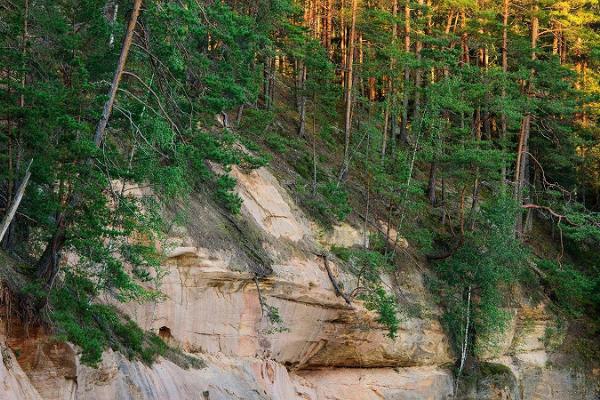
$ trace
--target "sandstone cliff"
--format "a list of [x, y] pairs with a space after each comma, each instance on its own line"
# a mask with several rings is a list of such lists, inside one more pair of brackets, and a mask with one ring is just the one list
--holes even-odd
[[[165, 358], [152, 366], [128, 360], [118, 353], [106, 352], [98, 370], [80, 365], [76, 348], [55, 342], [45, 334], [15, 329], [3, 320], [0, 371], [0, 399], [20, 400], [115, 399], [263, 399], [284, 400], [451, 399], [455, 381], [450, 368], [454, 359], [448, 339], [439, 322], [439, 311], [425, 289], [421, 265], [408, 261], [396, 274], [384, 278], [389, 290], [401, 299], [402, 318], [398, 337], [393, 341], [376, 321], [376, 316], [357, 301], [350, 305], [336, 295], [321, 255], [332, 243], [347, 246], [362, 243], [363, 233], [349, 225], [337, 227], [332, 234], [323, 234], [305, 217], [269, 169], [261, 168], [250, 173], [234, 169], [243, 203], [241, 219], [233, 221], [198, 194], [188, 206], [185, 226], [174, 229], [163, 250], [167, 256], [161, 287], [165, 300], [154, 304], [127, 304], [122, 308], [144, 328], [159, 333], [168, 343], [204, 360], [205, 367], [185, 370]], [[554, 351], [547, 334], [554, 322], [543, 305], [531, 306], [524, 301], [513, 309], [514, 321], [488, 357], [497, 368], [475, 382], [465, 382], [464, 398], [515, 399], [597, 399], [594, 371], [582, 371], [564, 360], [564, 355]], [[332, 259], [328, 262], [337, 283], [352, 289], [354, 278]], [[277, 319], [268, 314], [268, 310], [277, 310]]]

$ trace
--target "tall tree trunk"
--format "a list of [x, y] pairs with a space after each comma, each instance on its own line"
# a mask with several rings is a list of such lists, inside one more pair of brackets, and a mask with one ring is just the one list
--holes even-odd
[[[404, 73], [403, 99], [402, 110], [402, 116], [400, 130], [400, 141], [404, 143], [408, 143], [408, 119], [410, 77], [410, 70], [408, 66], [404, 66]], [[406, 53], [410, 52], [410, 43], [411, 26], [410, 22], [411, 18], [410, 1], [406, 0], [404, 11], [404, 19], [405, 23], [404, 36], [405, 43], [404, 44], [404, 49]]]
[[129, 51], [132, 41], [139, 14], [141, 8], [142, 0], [134, 0], [134, 4], [121, 51], [120, 56], [110, 89], [109, 93], [109, 97], [104, 106], [102, 115], [96, 129], [94, 140], [97, 147], [102, 143], [104, 136], [106, 127], [108, 123], [118, 88], [125, 66]]
[[346, 99], [346, 93], [345, 89], [346, 83], [346, 74], [347, 52], [346, 50], [347, 46], [347, 31], [345, 15], [344, 11], [345, 5], [345, 0], [341, 0], [340, 7], [340, 72], [341, 84], [344, 89], [344, 102]]
[[[417, 126], [416, 122], [420, 119], [419, 115], [421, 102], [421, 89], [423, 82], [423, 71], [420, 65], [419, 65], [415, 71], [415, 86], [414, 101], [413, 116], [412, 120], [416, 124], [413, 126]], [[415, 50], [416, 62], [420, 64], [422, 57], [421, 56], [421, 52], [423, 48], [423, 44], [420, 36], [423, 34], [422, 26], [422, 15], [423, 17], [422, 9], [424, 5], [424, 0], [418, 0], [419, 9], [417, 15], [417, 21], [415, 33], [416, 33]]]
[[[509, 5], [509, 0], [503, 0], [502, 46], [502, 69], [505, 82], [507, 81], [508, 63], [508, 27]], [[501, 115], [501, 144], [504, 150], [507, 135], [507, 114], [503, 111]], [[501, 169], [501, 184], [504, 185], [507, 175], [506, 163], [504, 160]], [[503, 84], [501, 97], [506, 100], [506, 91], [505, 84]]]
[[351, 16], [351, 25], [348, 49], [347, 62], [346, 87], [345, 91], [346, 93], [345, 111], [344, 130], [345, 136], [343, 165], [340, 174], [340, 180], [344, 178], [348, 171], [349, 165], [352, 122], [352, 100], [353, 72], [354, 48], [357, 7], [357, 0], [352, 0]]
[[[36, 275], [50, 286], [59, 269], [59, 255], [63, 248], [66, 242], [67, 227], [69, 222], [67, 212], [77, 208], [80, 201], [80, 197], [79, 193], [73, 193], [68, 198], [63, 208], [58, 214], [56, 220], [56, 229], [36, 265]], [[124, 39], [119, 59], [109, 92], [109, 97], [104, 106], [102, 115], [97, 126], [94, 138], [94, 142], [97, 148], [100, 146], [104, 138], [105, 130], [109, 120], [121, 77], [124, 71], [135, 28], [142, 4], [142, 0], [134, 0], [133, 7]]]
[[[529, 157], [529, 144], [530, 128], [532, 116], [528, 110], [522, 119], [515, 171], [515, 199], [519, 205], [523, 204], [523, 192], [526, 182]], [[533, 5], [531, 15], [531, 35], [530, 39], [531, 53], [530, 57], [532, 62], [536, 60], [536, 50], [539, 31], [539, 22], [537, 14], [538, 6]], [[522, 213], [518, 213], [515, 227], [517, 236], [522, 237], [524, 232], [523, 229], [523, 217]], [[532, 68], [529, 81], [526, 89], [528, 98], [533, 95], [533, 77], [536, 71]]]
[[446, 201], [446, 182], [445, 177], [442, 173], [441, 182], [441, 197], [442, 215], [441, 224], [443, 227], [446, 223], [447, 208]]
[[1, 243], [16, 213], [21, 201], [31, 175], [30, 170], [31, 161], [27, 168], [26, 173], [17, 191], [14, 199], [12, 203], [0, 225], [0, 241]]
[[325, 33], [325, 47], [328, 55], [331, 59], [332, 53], [332, 45], [331, 47], [332, 42], [333, 20], [333, 0], [327, 0], [326, 7], [326, 26], [324, 31]]
[[[17, 192], [13, 200], [13, 194], [15, 183], [15, 177], [20, 175], [21, 162], [23, 150], [20, 144], [22, 140], [23, 130], [23, 119], [18, 124], [18, 135], [15, 139], [11, 130], [10, 118], [7, 122], [8, 134], [8, 149], [7, 153], [9, 171], [8, 190], [6, 202], [6, 209], [14, 205], [19, 193]], [[21, 53], [22, 59], [21, 70], [21, 93], [19, 97], [19, 108], [25, 109], [25, 94], [27, 71], [27, 63], [26, 59], [27, 53], [28, 24], [29, 20], [29, 0], [25, 0], [23, 12], [23, 28], [21, 38]], [[13, 248], [15, 240], [15, 230], [16, 224], [12, 224], [12, 217], [11, 221], [7, 227], [7, 231], [4, 240], [0, 236], [0, 243], [4, 249], [9, 249]], [[6, 81], [11, 81], [9, 77]], [[29, 173], [29, 167], [26, 172]]]
[[313, 102], [313, 113], [312, 117], [313, 117], [312, 123], [313, 127], [312, 138], [312, 150], [313, 164], [312, 189], [311, 187], [312, 196], [315, 197], [317, 193], [317, 161], [318, 163], [317, 156], [317, 136], [316, 117], [317, 109], [316, 98], [316, 94], [314, 94], [312, 104]]
[[[303, 138], [305, 137], [306, 105], [305, 83], [307, 78], [307, 69], [305, 61], [303, 60], [297, 64], [299, 65], [297, 79], [296, 92], [299, 120], [298, 135]], [[304, 14], [305, 16], [304, 25], [308, 28], [310, 33], [316, 38], [314, 18], [315, 11], [314, 6], [311, 1], [306, 1]]]
[[[394, 82], [392, 76], [394, 75], [393, 71], [395, 64], [395, 58], [391, 56], [390, 63], [390, 75], [387, 80], [385, 99], [386, 102], [384, 112], [384, 125], [382, 138], [381, 155], [382, 164], [385, 162], [390, 124], [391, 110], [393, 110], [392, 101], [393, 103], [393, 98]], [[398, 28], [396, 20], [398, 11], [398, 7], [397, 0], [393, 0], [392, 7], [392, 16], [394, 21], [392, 27], [392, 45], [395, 46], [397, 37], [397, 28]], [[394, 128], [392, 124], [392, 135], [394, 132]]]
[[435, 206], [436, 202], [436, 164], [434, 160], [430, 165], [429, 177], [428, 182], [428, 197], [429, 201], [432, 206]]
[[[553, 21], [553, 37], [552, 54], [555, 55], [559, 55], [560, 38], [561, 34], [561, 23], [558, 21]], [[559, 57], [559, 62], [561, 61]]]
[[466, 29], [467, 24], [466, 17], [466, 12], [462, 9], [461, 14], [461, 25], [462, 33], [461, 37], [462, 57], [462, 63], [466, 64], [470, 64], [470, 52], [468, 42], [468, 33]]
[[[480, 187], [480, 169], [478, 165], [475, 169], [475, 176], [472, 197], [472, 202], [470, 214], [471, 221], [471, 230], [474, 230], [475, 226], [475, 214], [477, 213], [478, 207]], [[476, 109], [475, 107], [473, 125], [474, 135], [478, 148], [482, 139], [482, 111], [481, 100], [479, 100]], [[486, 71], [488, 67], [487, 62], [486, 47], [480, 47], [478, 50], [478, 58], [477, 63], [480, 68]], [[479, 0], [479, 9], [485, 9], [484, 0]], [[480, 28], [479, 33], [482, 37], [484, 34], [484, 30]], [[480, 20], [480, 25], [483, 26], [483, 21]], [[488, 94], [484, 94], [486, 100], [487, 98]]]
[[300, 80], [299, 78], [300, 85], [299, 90], [301, 91], [300, 95], [298, 111], [299, 113], [299, 122], [298, 135], [303, 138], [307, 135], [305, 134], [306, 106], [306, 96], [304, 92], [305, 88], [305, 84], [307, 76], [307, 69], [305, 63], [303, 62], [301, 67], [300, 74]]

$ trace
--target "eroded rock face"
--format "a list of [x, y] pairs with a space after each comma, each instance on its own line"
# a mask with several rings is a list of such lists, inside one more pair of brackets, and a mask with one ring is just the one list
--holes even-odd
[[12, 351], [4, 344], [0, 344], [0, 353], [1, 357], [0, 364], [0, 397], [4, 400], [42, 400], [42, 398], [30, 381], [28, 376], [22, 369]]
[[388, 339], [385, 330], [375, 322], [375, 316], [358, 304], [351, 308], [329, 288], [323, 287], [330, 285], [326, 273], [317, 263], [317, 256], [313, 261], [297, 260], [291, 265], [273, 267], [284, 276], [276, 276], [259, 281], [260, 294], [269, 306], [276, 307], [282, 323], [274, 325], [261, 309], [256, 283], [248, 273], [230, 271], [202, 264], [200, 259], [193, 261], [185, 256], [170, 261], [168, 274], [161, 288], [169, 298], [162, 303], [135, 307], [128, 312], [145, 328], [156, 332], [163, 327], [167, 327], [173, 337], [187, 352], [220, 353], [230, 356], [258, 356], [271, 358], [284, 364], [299, 367], [345, 366], [381, 367], [391, 366], [439, 365], [450, 361], [447, 338], [436, 320], [409, 319], [403, 324], [396, 340]]
[[[240, 257], [231, 250], [233, 244], [219, 244], [203, 248], [202, 238], [194, 237], [195, 229], [180, 232], [179, 240], [172, 239], [166, 265], [167, 273], [160, 288], [167, 300], [158, 304], [130, 305], [125, 309], [143, 328], [157, 332], [162, 328], [168, 329], [174, 340], [189, 352], [248, 357], [265, 357], [295, 368], [338, 367], [372, 367], [440, 365], [451, 361], [448, 341], [437, 320], [410, 318], [403, 324], [396, 340], [387, 339], [386, 332], [376, 321], [376, 315], [368, 311], [358, 302], [350, 308], [334, 291], [308, 222], [270, 172], [264, 167], [246, 174], [234, 168], [233, 173], [238, 182], [239, 193], [243, 200], [242, 211], [245, 220], [257, 227], [265, 250], [274, 261], [271, 274], [266, 278], [255, 280], [252, 271], [239, 264]], [[364, 235], [347, 224], [336, 231], [335, 242], [353, 244]], [[341, 272], [332, 259], [329, 264], [336, 279], [350, 289], [356, 285], [352, 277]], [[264, 304], [277, 309], [281, 321], [273, 324], [259, 301], [259, 291]], [[213, 211], [196, 207], [198, 220]]]
[[499, 338], [500, 348], [495, 351], [502, 355], [491, 359], [491, 361], [508, 367], [514, 376], [515, 383], [512, 388], [506, 388], [498, 393], [497, 399], [538, 400], [563, 399], [595, 400], [600, 392], [600, 380], [583, 372], [580, 365], [565, 362], [566, 355], [552, 347], [556, 345], [554, 335], [561, 335], [556, 330], [556, 321], [544, 302], [536, 305], [531, 305], [524, 301], [512, 311], [512, 319], [509, 323], [503, 338]]
[[[206, 367], [186, 370], [163, 358], [151, 366], [128, 360], [116, 353], [106, 352], [98, 369], [80, 365], [77, 350], [68, 345], [54, 343], [45, 335], [13, 334], [2, 351], [0, 366], [0, 400], [134, 400], [192, 399], [197, 400], [245, 399], [292, 400], [451, 399], [455, 381], [447, 367], [453, 360], [448, 341], [436, 317], [439, 312], [428, 298], [419, 268], [409, 263], [392, 276], [383, 277], [387, 287], [397, 292], [402, 310], [420, 309], [424, 312], [405, 312], [396, 340], [388, 339], [386, 330], [377, 323], [377, 316], [358, 301], [349, 306], [334, 291], [320, 254], [329, 245], [361, 245], [366, 235], [350, 225], [338, 226], [330, 236], [313, 233], [310, 223], [270, 172], [265, 167], [248, 173], [233, 168], [242, 200], [242, 219], [231, 221], [207, 201], [197, 198], [188, 203], [189, 220], [186, 226], [176, 228], [162, 249], [167, 257], [160, 289], [167, 297], [160, 303], [118, 305], [146, 329], [156, 332], [172, 345], [203, 359]], [[474, 387], [473, 398], [506, 399], [592, 399], [589, 382], [566, 370], [551, 369], [548, 365], [549, 355], [540, 336], [546, 331], [548, 317], [543, 313], [516, 310], [514, 319], [497, 353], [490, 353], [489, 359], [509, 367], [514, 381], [505, 388], [492, 378]], [[336, 281], [348, 291], [356, 286], [355, 277], [345, 274], [332, 259], [328, 264]], [[404, 248], [409, 244], [398, 238]]]
[[329, 400], [377, 400], [381, 399], [398, 400], [434, 400], [451, 399], [453, 378], [449, 371], [435, 367], [414, 367], [393, 369], [388, 368], [362, 369], [349, 369], [345, 368], [302, 372], [301, 376], [313, 385], [318, 399]]
[[311, 234], [308, 222], [302, 217], [301, 213], [293, 208], [293, 203], [287, 194], [281, 187], [274, 176], [265, 168], [260, 168], [244, 174], [238, 167], [232, 167], [231, 175], [238, 181], [238, 193], [243, 201], [242, 211], [243, 215], [254, 220], [262, 230], [277, 238], [284, 238], [296, 242]]
[[[105, 353], [101, 364], [96, 368], [77, 365], [76, 384], [58, 371], [56, 375], [35, 383], [23, 372], [11, 351], [5, 348], [5, 361], [0, 362], [0, 377], [4, 392], [0, 398], [8, 400], [76, 399], [81, 400], [164, 400], [168, 399], [187, 400], [232, 400], [260, 400], [269, 399], [292, 400], [313, 400], [424, 399], [446, 399], [452, 389], [450, 372], [433, 367], [418, 367], [402, 369], [340, 369], [306, 372], [300, 375], [290, 371], [276, 361], [247, 357], [205, 356], [206, 368], [184, 370], [171, 362], [163, 359], [151, 366], [125, 359], [122, 355], [111, 352]], [[56, 397], [57, 389], [62, 395]]]

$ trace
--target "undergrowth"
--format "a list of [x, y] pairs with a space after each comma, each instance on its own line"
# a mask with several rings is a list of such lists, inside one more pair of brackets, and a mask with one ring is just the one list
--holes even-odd
[[122, 354], [131, 360], [138, 360], [148, 365], [152, 364], [159, 357], [167, 358], [183, 368], [201, 368], [205, 363], [200, 359], [185, 354], [179, 350], [168, 345], [157, 335], [143, 330], [132, 320], [110, 304], [104, 304], [91, 300], [89, 293], [94, 290], [93, 283], [85, 278], [77, 277], [67, 273], [65, 283], [51, 289], [49, 294], [39, 283], [29, 283], [23, 289], [23, 293], [36, 300], [37, 305], [45, 310], [45, 323], [49, 324], [57, 340], [73, 343], [81, 349], [81, 362], [86, 365], [97, 367], [105, 350], [109, 348]]

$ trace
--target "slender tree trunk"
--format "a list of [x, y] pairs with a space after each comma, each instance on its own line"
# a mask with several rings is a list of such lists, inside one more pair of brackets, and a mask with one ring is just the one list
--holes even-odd
[[312, 192], [313, 198], [317, 193], [317, 138], [316, 115], [317, 111], [316, 100], [316, 93], [313, 97], [313, 120], [312, 145], [313, 167]]
[[[29, 0], [24, 0], [24, 17], [22, 39], [22, 52], [23, 62], [22, 67], [23, 69], [21, 77], [21, 87], [24, 92], [26, 84], [26, 66], [27, 44], [28, 31], [29, 9]], [[25, 94], [21, 92], [19, 103], [20, 108], [24, 108], [25, 104]]]
[[[421, 119], [419, 115], [421, 102], [421, 89], [423, 82], [423, 70], [419, 65], [415, 71], [415, 85], [414, 102], [413, 115], [412, 119], [415, 123], [414, 127], [415, 126], [419, 125], [415, 122]], [[420, 63], [422, 58], [421, 53], [423, 48], [423, 44], [421, 38], [423, 31], [421, 27], [422, 21], [422, 12], [421, 10], [424, 5], [424, 0], [418, 0], [419, 10], [417, 14], [416, 36], [415, 47], [415, 54], [417, 63]]]
[[342, 168], [340, 174], [340, 178], [343, 179], [347, 173], [349, 166], [350, 148], [352, 124], [352, 100], [353, 72], [354, 48], [357, 7], [357, 0], [352, 0], [351, 19], [351, 25], [347, 59], [346, 90], [345, 88], [346, 95], [344, 133], [345, 133], [344, 154], [344, 158]]
[[[410, 70], [408, 66], [405, 66], [404, 71], [403, 103], [402, 106], [402, 117], [400, 129], [400, 141], [404, 143], [408, 143], [408, 115], [410, 88]], [[405, 23], [404, 36], [405, 41], [404, 49], [406, 53], [410, 52], [410, 43], [411, 26], [410, 22], [411, 18], [410, 1], [406, 0], [404, 11], [404, 19]]]
[[0, 227], [0, 243], [3, 239], [14, 217], [19, 206], [31, 175], [30, 170], [31, 161], [28, 166], [24, 177], [17, 191], [14, 199], [4, 218]]
[[346, 101], [346, 77], [347, 73], [346, 72], [347, 54], [346, 50], [347, 46], [347, 31], [345, 15], [344, 11], [345, 5], [345, 0], [341, 0], [340, 9], [340, 58], [341, 84], [344, 89], [344, 101]]
[[430, 167], [428, 183], [428, 197], [429, 201], [432, 206], [435, 206], [436, 200], [436, 164], [435, 162], [431, 162]]
[[[471, 230], [474, 230], [475, 226], [475, 215], [478, 209], [478, 205], [480, 188], [480, 169], [478, 165], [475, 170], [475, 176], [472, 197], [472, 202], [470, 214]], [[473, 125], [475, 138], [478, 148], [482, 139], [482, 110], [481, 101], [478, 99], [478, 104], [475, 110]], [[487, 62], [486, 47], [480, 47], [478, 50], [478, 61], [477, 59], [478, 66], [486, 71], [488, 67]], [[479, 7], [481, 9], [485, 9], [484, 0], [480, 0]], [[479, 34], [483, 36], [484, 34], [483, 29], [479, 29]], [[483, 27], [483, 20], [479, 22]], [[486, 100], [488, 95], [485, 93]]]
[[[106, 7], [107, 11], [107, 18], [110, 24], [111, 28], [111, 32], [109, 42], [109, 47], [113, 49], [114, 43], [114, 28], [117, 18], [118, 10], [118, 6], [119, 8], [118, 2], [113, 2], [115, 3], [109, 2]], [[109, 11], [110, 8], [112, 8], [112, 11]]]
[[[304, 60], [298, 63], [299, 67], [297, 82], [297, 90], [298, 108], [299, 120], [298, 135], [303, 138], [305, 137], [306, 103], [305, 84], [307, 77], [307, 68]], [[306, 16], [305, 23], [314, 37], [316, 35], [313, 19], [314, 11], [310, 1], [307, 1], [305, 8], [305, 18]]]
[[442, 218], [441, 222], [442, 226], [444, 226], [446, 222], [447, 207], [446, 206], [446, 181], [444, 175], [442, 175], [441, 182], [441, 203], [443, 211], [442, 212]]
[[[521, 122], [521, 127], [515, 172], [515, 197], [519, 205], [523, 204], [523, 191], [526, 181], [528, 165], [528, 156], [530, 129], [532, 116], [529, 110], [527, 111]], [[539, 31], [539, 21], [537, 16], [538, 6], [534, 5], [532, 9], [531, 26], [531, 39], [530, 43], [531, 49], [531, 57], [532, 62], [536, 60], [536, 50]], [[524, 232], [523, 227], [523, 214], [518, 212], [516, 224], [516, 233], [518, 237], [522, 237]], [[526, 86], [527, 93], [528, 97], [533, 95], [533, 77], [536, 71], [532, 69], [530, 75], [530, 80]]]
[[[382, 138], [381, 155], [382, 165], [385, 161], [386, 151], [387, 151], [388, 135], [391, 110], [393, 110], [392, 101], [393, 103], [393, 96], [394, 84], [392, 76], [394, 74], [393, 70], [395, 65], [395, 58], [391, 56], [390, 63], [390, 75], [387, 81], [387, 91], [385, 95], [385, 101], [386, 101], [384, 113], [384, 125]], [[392, 16], [394, 21], [392, 27], [392, 44], [395, 45], [397, 36], [397, 24], [396, 20], [398, 11], [398, 7], [397, 0], [393, 0], [392, 7]], [[395, 132], [392, 124], [392, 134]]]
[[553, 35], [552, 54], [554, 55], [558, 55], [559, 53], [559, 43], [561, 30], [560, 28], [561, 24], [557, 21], [553, 21]]
[[463, 371], [467, 357], [469, 331], [470, 329], [470, 318], [471, 310], [470, 312], [471, 304], [471, 285], [469, 285], [467, 291], [467, 302], [466, 317], [464, 335], [462, 346], [461, 353], [460, 363], [454, 390], [454, 397], [456, 397], [458, 393], [459, 381]]
[[[59, 269], [59, 255], [66, 242], [67, 225], [70, 222], [66, 211], [75, 209], [79, 205], [80, 199], [79, 193], [73, 193], [68, 197], [63, 209], [58, 214], [56, 220], [56, 229], [36, 265], [36, 275], [50, 286]], [[117, 66], [115, 72], [109, 93], [109, 97], [104, 106], [102, 115], [97, 126], [94, 138], [95, 145], [99, 147], [103, 141], [106, 127], [108, 123], [120, 81], [125, 68], [127, 58], [132, 41], [135, 28], [142, 4], [142, 0], [134, 0], [133, 8], [128, 25]]]
[[[11, 129], [10, 118], [7, 122], [8, 132], [8, 151], [9, 175], [6, 208], [13, 206], [19, 193], [17, 192], [13, 200], [13, 194], [15, 182], [15, 177], [20, 175], [21, 163], [23, 150], [20, 144], [22, 140], [23, 130], [23, 121], [17, 122], [18, 128], [17, 138], [14, 138]], [[19, 97], [19, 108], [25, 109], [25, 94], [27, 71], [27, 63], [26, 59], [27, 53], [27, 46], [29, 14], [29, 0], [25, 0], [23, 14], [23, 28], [21, 38], [21, 50], [22, 62], [21, 66], [22, 70], [20, 79], [21, 81], [21, 93]], [[9, 223], [4, 242], [0, 234], [0, 243], [5, 249], [9, 249], [13, 248], [16, 224]], [[11, 81], [9, 76], [8, 81]]]
[[451, 9], [448, 14], [445, 30], [444, 31], [446, 35], [448, 35], [450, 31], [452, 25], [452, 21], [454, 16], [454, 13]]
[[365, 213], [363, 231], [363, 248], [369, 248], [369, 242], [368, 225], [370, 209], [371, 193], [371, 184], [370, 161], [370, 144], [371, 140], [370, 135], [370, 131], [367, 131], [367, 136], [366, 155], [364, 168], [367, 175], [367, 187], [366, 185], [367, 195], [365, 209]]
[[275, 100], [275, 76], [276, 72], [275, 61], [275, 57], [271, 57], [270, 60], [269, 73], [270, 71], [268, 83], [269, 85], [269, 103], [270, 107], [268, 108], [272, 108]]
[[381, 149], [381, 161], [383, 165], [385, 162], [385, 158], [387, 149], [388, 135], [389, 128], [390, 110], [390, 103], [389, 105], [390, 98], [386, 99], [386, 103], [384, 111], [384, 122]]
[[331, 59], [332, 53], [332, 48], [331, 43], [332, 45], [331, 37], [332, 39], [333, 21], [333, 0], [327, 0], [326, 7], [327, 7], [326, 12], [326, 16], [325, 39], [325, 47], [328, 55]]
[[466, 20], [466, 14], [463, 9], [461, 12], [461, 25], [462, 33], [461, 37], [462, 57], [462, 63], [466, 64], [470, 64], [470, 52], [468, 44], [468, 34], [466, 30], [467, 21]]
[[[503, 0], [502, 46], [502, 69], [505, 82], [507, 81], [508, 65], [508, 27], [509, 5], [509, 0]], [[501, 144], [503, 149], [505, 149], [505, 143], [507, 139], [507, 114], [503, 111], [501, 115]], [[503, 161], [501, 169], [501, 184], [504, 185], [507, 175], [506, 162]], [[506, 85], [504, 82], [502, 89], [502, 98], [506, 100]]]
[[[306, 109], [306, 98], [305, 94], [301, 92], [299, 103], [299, 122], [298, 135], [303, 138], [306, 136], [305, 131]], [[301, 76], [300, 80], [301, 84], [300, 91], [304, 92], [307, 70], [305, 65], [303, 62], [302, 69], [300, 72]]]
[[96, 129], [94, 140], [97, 147], [102, 143], [104, 136], [106, 127], [108, 123], [118, 88], [126, 63], [133, 37], [134, 32], [141, 7], [142, 0], [134, 0], [133, 8], [127, 29], [120, 56], [110, 89], [109, 93], [109, 97], [104, 106], [102, 115]]

